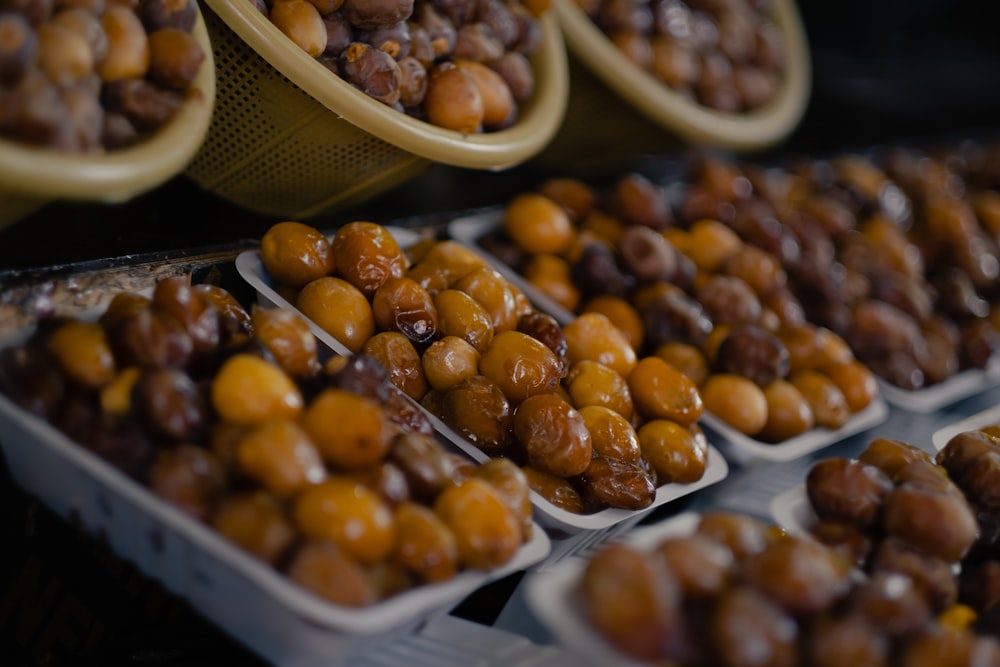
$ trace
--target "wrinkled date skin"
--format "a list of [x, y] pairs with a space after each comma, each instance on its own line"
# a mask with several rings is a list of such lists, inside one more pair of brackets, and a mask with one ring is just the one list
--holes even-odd
[[574, 480], [577, 486], [582, 489], [584, 496], [593, 499], [598, 507], [610, 506], [630, 510], [640, 510], [650, 506], [655, 498], [656, 488], [650, 476], [638, 465], [607, 457], [599, 457], [592, 460], [583, 474]]

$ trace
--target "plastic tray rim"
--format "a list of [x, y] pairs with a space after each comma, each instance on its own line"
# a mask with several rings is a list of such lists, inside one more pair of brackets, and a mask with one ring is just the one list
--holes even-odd
[[905, 390], [879, 378], [880, 393], [893, 405], [911, 412], [922, 413], [930, 413], [990, 388], [1000, 383], [1000, 355], [994, 354], [989, 360], [984, 368], [973, 368], [962, 371], [938, 383], [913, 391]]
[[[579, 657], [594, 665], [622, 665], [626, 667], [640, 667], [644, 664], [630, 659], [601, 637], [599, 633], [587, 623], [583, 616], [576, 586], [587, 565], [586, 558], [569, 558], [542, 572], [531, 574], [525, 583], [525, 599], [532, 614], [555, 636], [557, 644], [571, 649]], [[640, 527], [618, 537], [616, 541], [644, 550], [650, 549], [659, 541], [670, 537], [687, 535], [695, 530], [700, 515], [693, 512], [684, 512], [653, 525]]]
[[972, 431], [988, 425], [1000, 423], [1000, 405], [996, 405], [936, 430], [932, 435], [932, 445], [936, 451], [941, 451], [955, 435], [968, 431]]

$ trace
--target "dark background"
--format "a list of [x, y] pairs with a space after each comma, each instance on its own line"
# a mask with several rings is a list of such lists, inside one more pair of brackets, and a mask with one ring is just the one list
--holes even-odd
[[[907, 0], [873, 2], [813, 0], [800, 6], [811, 49], [813, 80], [810, 104], [801, 123], [785, 142], [758, 157], [807, 156], [901, 142], [990, 138], [1000, 126], [1000, 40], [996, 39], [1000, 5], [994, 2]], [[0, 665], [178, 665], [256, 664], [256, 659], [192, 613], [185, 604], [110, 554], [104, 546], [84, 537], [17, 490], [0, 461]], [[0, 288], [77, 263], [145, 255], [170, 257], [210, 247], [253, 243], [274, 220], [223, 202], [179, 177], [124, 205], [53, 203], [0, 232]], [[498, 203], [546, 175], [577, 175], [580, 165], [562, 165], [544, 155], [516, 169], [492, 174], [437, 165], [390, 195], [313, 222], [327, 228], [354, 219], [370, 219], [381, 223]], [[685, 154], [686, 147], [658, 135], [659, 145], [674, 146], [655, 154], [635, 153], [624, 158], [596, 156], [587, 176], [616, 173], [633, 166], [655, 173]], [[490, 610], [492, 589], [465, 605]]]

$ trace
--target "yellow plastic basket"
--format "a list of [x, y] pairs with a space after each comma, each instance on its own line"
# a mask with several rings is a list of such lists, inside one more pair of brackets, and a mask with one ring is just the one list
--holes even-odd
[[331, 72], [285, 36], [249, 2], [207, 0], [206, 18], [212, 39], [217, 70], [218, 96], [215, 115], [206, 141], [185, 174], [204, 189], [248, 209], [268, 215], [292, 219], [307, 219], [368, 200], [424, 171], [434, 163], [484, 170], [502, 170], [522, 163], [543, 149], [561, 124], [568, 96], [568, 65], [558, 21], [551, 14], [542, 18], [543, 44], [532, 60], [537, 83], [534, 98], [521, 107], [517, 122], [509, 128], [494, 133], [466, 134], [437, 127], [379, 103]]
[[10, 225], [49, 202], [60, 199], [106, 203], [119, 203], [130, 199], [163, 183], [181, 172], [195, 155], [208, 131], [216, 94], [215, 69], [209, 37], [201, 12], [192, 32], [206, 56], [185, 101], [174, 116], [150, 138], [131, 147], [94, 155], [80, 155], [30, 147], [0, 139], [0, 228]]
[[[747, 113], [723, 113], [698, 105], [672, 90], [653, 75], [632, 63], [572, 0], [552, 0], [553, 8], [561, 26], [567, 47], [574, 59], [593, 77], [578, 77], [574, 70], [569, 110], [565, 122], [565, 135], [556, 140], [570, 148], [592, 132], [596, 124], [629, 128], [634, 124], [633, 136], [650, 123], [691, 144], [740, 151], [763, 149], [782, 141], [797, 125], [807, 106], [811, 83], [811, 71], [807, 41], [801, 19], [793, 0], [775, 0], [775, 21], [783, 35], [787, 51], [784, 79], [778, 94], [765, 106]], [[623, 106], [634, 114], [609, 113], [610, 109], [621, 110]]]

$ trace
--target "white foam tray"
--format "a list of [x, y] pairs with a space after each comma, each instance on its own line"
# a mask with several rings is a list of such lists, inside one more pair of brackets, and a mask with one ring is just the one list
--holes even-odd
[[[587, 558], [571, 558], [563, 561], [554, 567], [528, 575], [523, 585], [528, 609], [545, 626], [558, 645], [575, 655], [584, 664], [599, 667], [616, 666], [639, 667], [643, 664], [622, 654], [599, 634], [581, 613], [583, 608], [578, 586], [588, 562]], [[700, 518], [697, 513], [687, 512], [655, 524], [635, 529], [622, 536], [619, 540], [642, 550], [651, 549], [661, 541], [671, 537], [688, 535], [694, 532]]]
[[860, 433], [884, 422], [888, 416], [889, 411], [886, 402], [880, 397], [876, 397], [869, 406], [852, 416], [844, 425], [837, 429], [814, 428], [802, 434], [778, 443], [771, 443], [752, 438], [735, 429], [713, 414], [706, 411], [702, 418], [706, 429], [719, 435], [718, 444], [732, 460], [742, 463], [758, 460], [777, 462], [788, 462], [815, 452], [853, 435]]
[[[646, 514], [656, 508], [723, 480], [728, 475], [729, 467], [721, 452], [710, 442], [705, 473], [700, 480], [689, 484], [666, 484], [658, 488], [653, 503], [648, 507], [638, 511], [610, 508], [586, 515], [572, 513], [556, 506], [535, 492], [531, 494], [536, 519], [558, 544], [553, 549], [554, 555], [577, 548], [571, 538], [582, 539], [581, 532], [600, 531], [609, 534], [631, 523], [638, 522]], [[236, 259], [237, 272], [257, 291], [259, 301], [263, 306], [295, 309], [294, 305], [278, 293], [273, 282], [264, 267], [258, 249], [243, 251]], [[489, 457], [437, 417], [425, 411], [437, 431], [463, 453], [479, 463], [486, 461]], [[340, 356], [351, 356], [351, 351], [308, 318], [303, 316], [318, 340]], [[422, 237], [414, 230], [389, 226], [389, 230], [404, 249]], [[488, 255], [480, 253], [486, 261], [491, 261]], [[526, 292], [530, 299], [534, 296]], [[542, 308], [536, 301], [535, 306]]]
[[1000, 356], [994, 355], [983, 369], [969, 369], [956, 374], [943, 382], [917, 390], [906, 390], [891, 384], [883, 380], [879, 380], [881, 395], [894, 406], [914, 413], [933, 413], [939, 409], [980, 393], [995, 386], [1000, 383]]
[[810, 504], [804, 484], [799, 484], [775, 496], [772, 500], [770, 506], [771, 515], [776, 525], [795, 536], [811, 538], [811, 527], [816, 520], [816, 516]]
[[388, 638], [405, 635], [436, 613], [443, 613], [486, 583], [531, 567], [545, 559], [552, 547], [546, 532], [535, 523], [532, 537], [507, 565], [489, 572], [467, 569], [448, 581], [418, 587], [379, 603], [358, 609], [335, 605], [299, 587], [275, 569], [244, 552], [210, 528], [156, 497], [151, 491], [74, 442], [44, 420], [28, 413], [0, 394], [0, 446], [14, 482], [61, 517], [81, 527], [86, 533], [106, 541], [115, 553], [190, 602], [193, 608], [251, 649], [276, 664], [298, 667], [338, 664], [371, 649]]
[[987, 426], [1000, 423], [1000, 405], [997, 405], [941, 428], [933, 433], [931, 442], [936, 452], [944, 448], [952, 437], [966, 431], [972, 431]]

